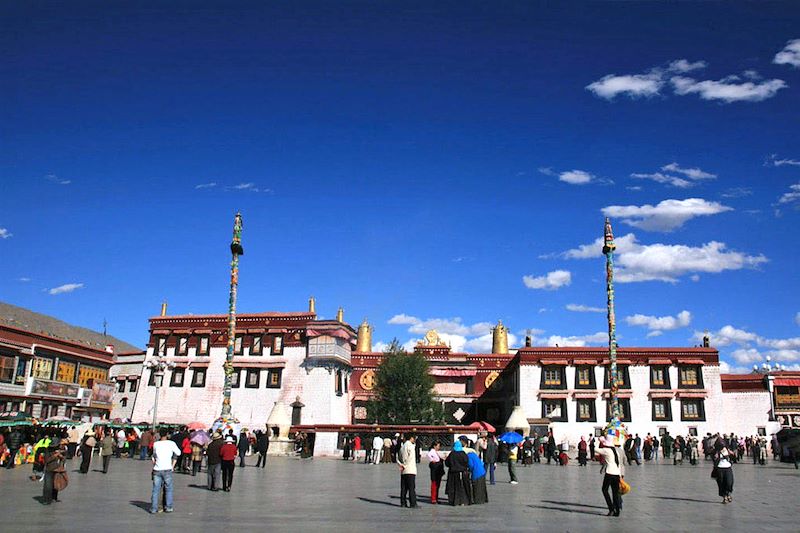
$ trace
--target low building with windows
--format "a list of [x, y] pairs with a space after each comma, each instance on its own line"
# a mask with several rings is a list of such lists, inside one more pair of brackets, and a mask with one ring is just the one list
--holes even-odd
[[[248, 429], [264, 428], [274, 409], [284, 410], [293, 425], [326, 423], [345, 424], [350, 423], [350, 404], [347, 386], [351, 371], [350, 357], [356, 342], [356, 332], [344, 322], [341, 308], [336, 320], [317, 320], [312, 299], [309, 312], [238, 314], [234, 347], [231, 401], [233, 413]], [[157, 419], [166, 423], [185, 423], [196, 420], [209, 423], [218, 417], [221, 410], [225, 377], [223, 366], [226, 359], [228, 336], [227, 315], [181, 315], [169, 316], [165, 314], [150, 319], [150, 339], [146, 350], [142, 380], [130, 419], [137, 421], [151, 421], [157, 392], [158, 396]], [[157, 387], [158, 374], [147, 367], [148, 361], [159, 357], [175, 366], [165, 371], [162, 383]]]
[[113, 365], [110, 370], [109, 379], [114, 386], [113, 400], [111, 414], [111, 419], [124, 419], [131, 420], [140, 384], [146, 352], [142, 350], [128, 353], [121, 353], [113, 357]]
[[[249, 429], [265, 428], [271, 419], [290, 420], [294, 429], [317, 433], [317, 454], [333, 453], [343, 431], [376, 422], [368, 419], [366, 405], [374, 393], [375, 375], [385, 354], [371, 350], [372, 327], [364, 321], [356, 331], [344, 321], [341, 308], [335, 320], [318, 320], [311, 299], [309, 312], [241, 314], [237, 316], [231, 400], [234, 415]], [[415, 348], [428, 359], [436, 398], [442, 403], [449, 426], [462, 427], [483, 420], [501, 429], [518, 405], [531, 429], [552, 428], [557, 440], [575, 445], [581, 436], [600, 433], [609, 415], [609, 361], [606, 347], [533, 347], [528, 338], [524, 347], [509, 350], [505, 325], [499, 323], [493, 330], [492, 353], [456, 353], [432, 330]], [[780, 428], [775, 406], [793, 407], [796, 393], [788, 381], [771, 383], [764, 375], [742, 376], [720, 374], [719, 353], [706, 339], [703, 346], [683, 348], [619, 348], [618, 355], [619, 403], [623, 419], [631, 432], [643, 435], [704, 433], [772, 434]], [[144, 357], [145, 364], [130, 417], [134, 422], [151, 420], [158, 393], [158, 421], [169, 423], [208, 422], [219, 416], [222, 403], [227, 341], [227, 315], [168, 315], [150, 318], [150, 337]], [[133, 371], [117, 373], [117, 395], [129, 395]], [[172, 363], [159, 384], [157, 373], [146, 366], [156, 358]]]
[[116, 349], [135, 350], [135, 347], [109, 336], [71, 325], [57, 319], [4, 303], [0, 303], [0, 411], [20, 411], [41, 419], [59, 416], [76, 419], [89, 419], [108, 418], [112, 407], [113, 386], [108, 380]]

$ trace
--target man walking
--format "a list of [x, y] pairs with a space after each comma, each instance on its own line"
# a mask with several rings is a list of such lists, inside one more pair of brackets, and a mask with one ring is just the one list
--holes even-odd
[[140, 440], [140, 460], [145, 460], [150, 448], [153, 443], [153, 433], [151, 429], [146, 429], [148, 430], [144, 431]]
[[15, 467], [15, 458], [17, 453], [19, 449], [22, 444], [23, 438], [22, 433], [15, 428], [9, 435], [6, 444], [8, 448], [9, 452], [9, 456], [7, 460], [6, 468], [11, 469]]
[[102, 470], [104, 474], [108, 474], [108, 469], [111, 457], [114, 450], [114, 440], [112, 436], [112, 429], [107, 429], [101, 442]]
[[153, 485], [151, 497], [151, 504], [150, 513], [155, 515], [158, 511], [158, 506], [163, 486], [166, 491], [166, 502], [164, 511], [168, 513], [173, 512], [173, 473], [177, 460], [181, 455], [181, 451], [173, 441], [168, 439], [168, 435], [166, 430], [161, 430], [160, 435], [160, 440], [153, 445]]
[[92, 455], [94, 448], [96, 445], [96, 439], [92, 430], [87, 430], [83, 438], [79, 449], [81, 457], [80, 473], [87, 474], [89, 470]]
[[495, 473], [498, 451], [498, 446], [496, 438], [494, 434], [490, 434], [486, 440], [486, 446], [484, 450], [483, 459], [486, 471], [489, 473], [489, 477], [490, 485], [495, 485]]
[[417, 466], [415, 452], [416, 444], [416, 439], [414, 435], [410, 435], [400, 448], [398, 455], [398, 460], [401, 476], [401, 507], [419, 508], [416, 498], [415, 481], [417, 470]]
[[222, 488], [221, 449], [224, 444], [221, 433], [217, 431], [212, 434], [212, 440], [208, 445], [206, 452], [207, 460], [207, 479], [208, 489], [214, 491], [218, 491]]
[[263, 432], [259, 430], [256, 433], [256, 449], [259, 456], [256, 467], [264, 468], [266, 464], [267, 456], [269, 445], [269, 439], [268, 432]]
[[372, 447], [372, 454], [373, 452], [372, 460], [372, 464], [377, 465], [380, 461], [381, 451], [383, 447], [383, 440], [380, 436], [376, 434], [373, 438]]

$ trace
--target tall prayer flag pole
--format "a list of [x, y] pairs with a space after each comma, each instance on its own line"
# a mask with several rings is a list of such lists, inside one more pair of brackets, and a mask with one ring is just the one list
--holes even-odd
[[611, 437], [616, 445], [622, 445], [627, 435], [627, 429], [621, 424], [618, 394], [619, 380], [618, 381], [617, 360], [616, 324], [614, 305], [613, 268], [613, 253], [615, 249], [614, 239], [610, 220], [606, 217], [604, 228], [604, 243], [602, 251], [606, 258], [607, 315], [608, 322], [610, 377], [609, 391], [610, 413], [610, 419], [605, 431], [607, 436]]
[[236, 311], [236, 305], [238, 284], [239, 262], [239, 256], [244, 254], [243, 248], [241, 244], [242, 220], [241, 214], [237, 213], [234, 220], [233, 237], [230, 247], [232, 256], [229, 301], [227, 353], [224, 368], [225, 378], [223, 392], [223, 400], [221, 416], [223, 419], [231, 417], [231, 403], [230, 405], [233, 371], [233, 360], [235, 343]]

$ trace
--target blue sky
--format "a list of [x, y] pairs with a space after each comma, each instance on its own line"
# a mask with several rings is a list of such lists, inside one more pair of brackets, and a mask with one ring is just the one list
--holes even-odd
[[519, 342], [529, 328], [536, 344], [606, 344], [604, 266], [598, 243], [605, 215], [611, 215], [619, 242], [617, 303], [621, 346], [688, 346], [707, 328], [729, 369], [740, 370], [769, 357], [791, 366], [800, 364], [800, 283], [796, 264], [800, 210], [800, 143], [797, 138], [800, 79], [800, 8], [794, 3], [427, 3], [200, 3], [41, 3], [6, 4], [0, 25], [4, 61], [0, 71], [0, 299], [98, 330], [106, 318], [111, 333], [139, 346], [146, 342], [148, 321], [166, 298], [172, 313], [224, 313], [227, 307], [229, 244], [233, 214], [241, 209], [244, 223], [239, 312], [304, 310], [312, 293], [322, 316], [333, 317], [339, 304], [352, 324], [369, 317], [376, 341], [414, 342], [427, 328], [436, 326], [458, 349], [487, 350], [489, 325], [502, 318]]

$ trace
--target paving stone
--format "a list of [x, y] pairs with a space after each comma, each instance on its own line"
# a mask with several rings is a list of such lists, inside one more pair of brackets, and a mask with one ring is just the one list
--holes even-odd
[[531, 531], [703, 531], [709, 529], [731, 531], [797, 531], [800, 518], [797, 495], [800, 473], [790, 465], [771, 463], [764, 467], [747, 464], [735, 465], [734, 504], [721, 505], [708, 461], [694, 467], [688, 465], [654, 464], [627, 467], [626, 479], [634, 489], [625, 498], [622, 518], [606, 518], [598, 465], [517, 467], [520, 485], [510, 486], [505, 465], [498, 465], [497, 485], [489, 487], [489, 505], [458, 507], [429, 505], [429, 478], [427, 464], [421, 463], [417, 483], [421, 510], [399, 508], [399, 473], [394, 465], [367, 465], [328, 458], [308, 459], [270, 457], [266, 469], [254, 468], [255, 458], [247, 458], [251, 466], [236, 470], [231, 493], [206, 491], [204, 472], [196, 476], [175, 474], [175, 513], [148, 515], [150, 491], [150, 463], [127, 459], [113, 459], [107, 476], [97, 470], [100, 463], [95, 457], [89, 475], [77, 474], [77, 460], [68, 462], [70, 485], [61, 495], [62, 502], [47, 506], [40, 505], [41, 484], [29, 481], [30, 466], [0, 471], [0, 498], [5, 526], [15, 525], [6, 531], [146, 531], [157, 530], [211, 531], [223, 528], [278, 528], [295, 531], [456, 531]]

